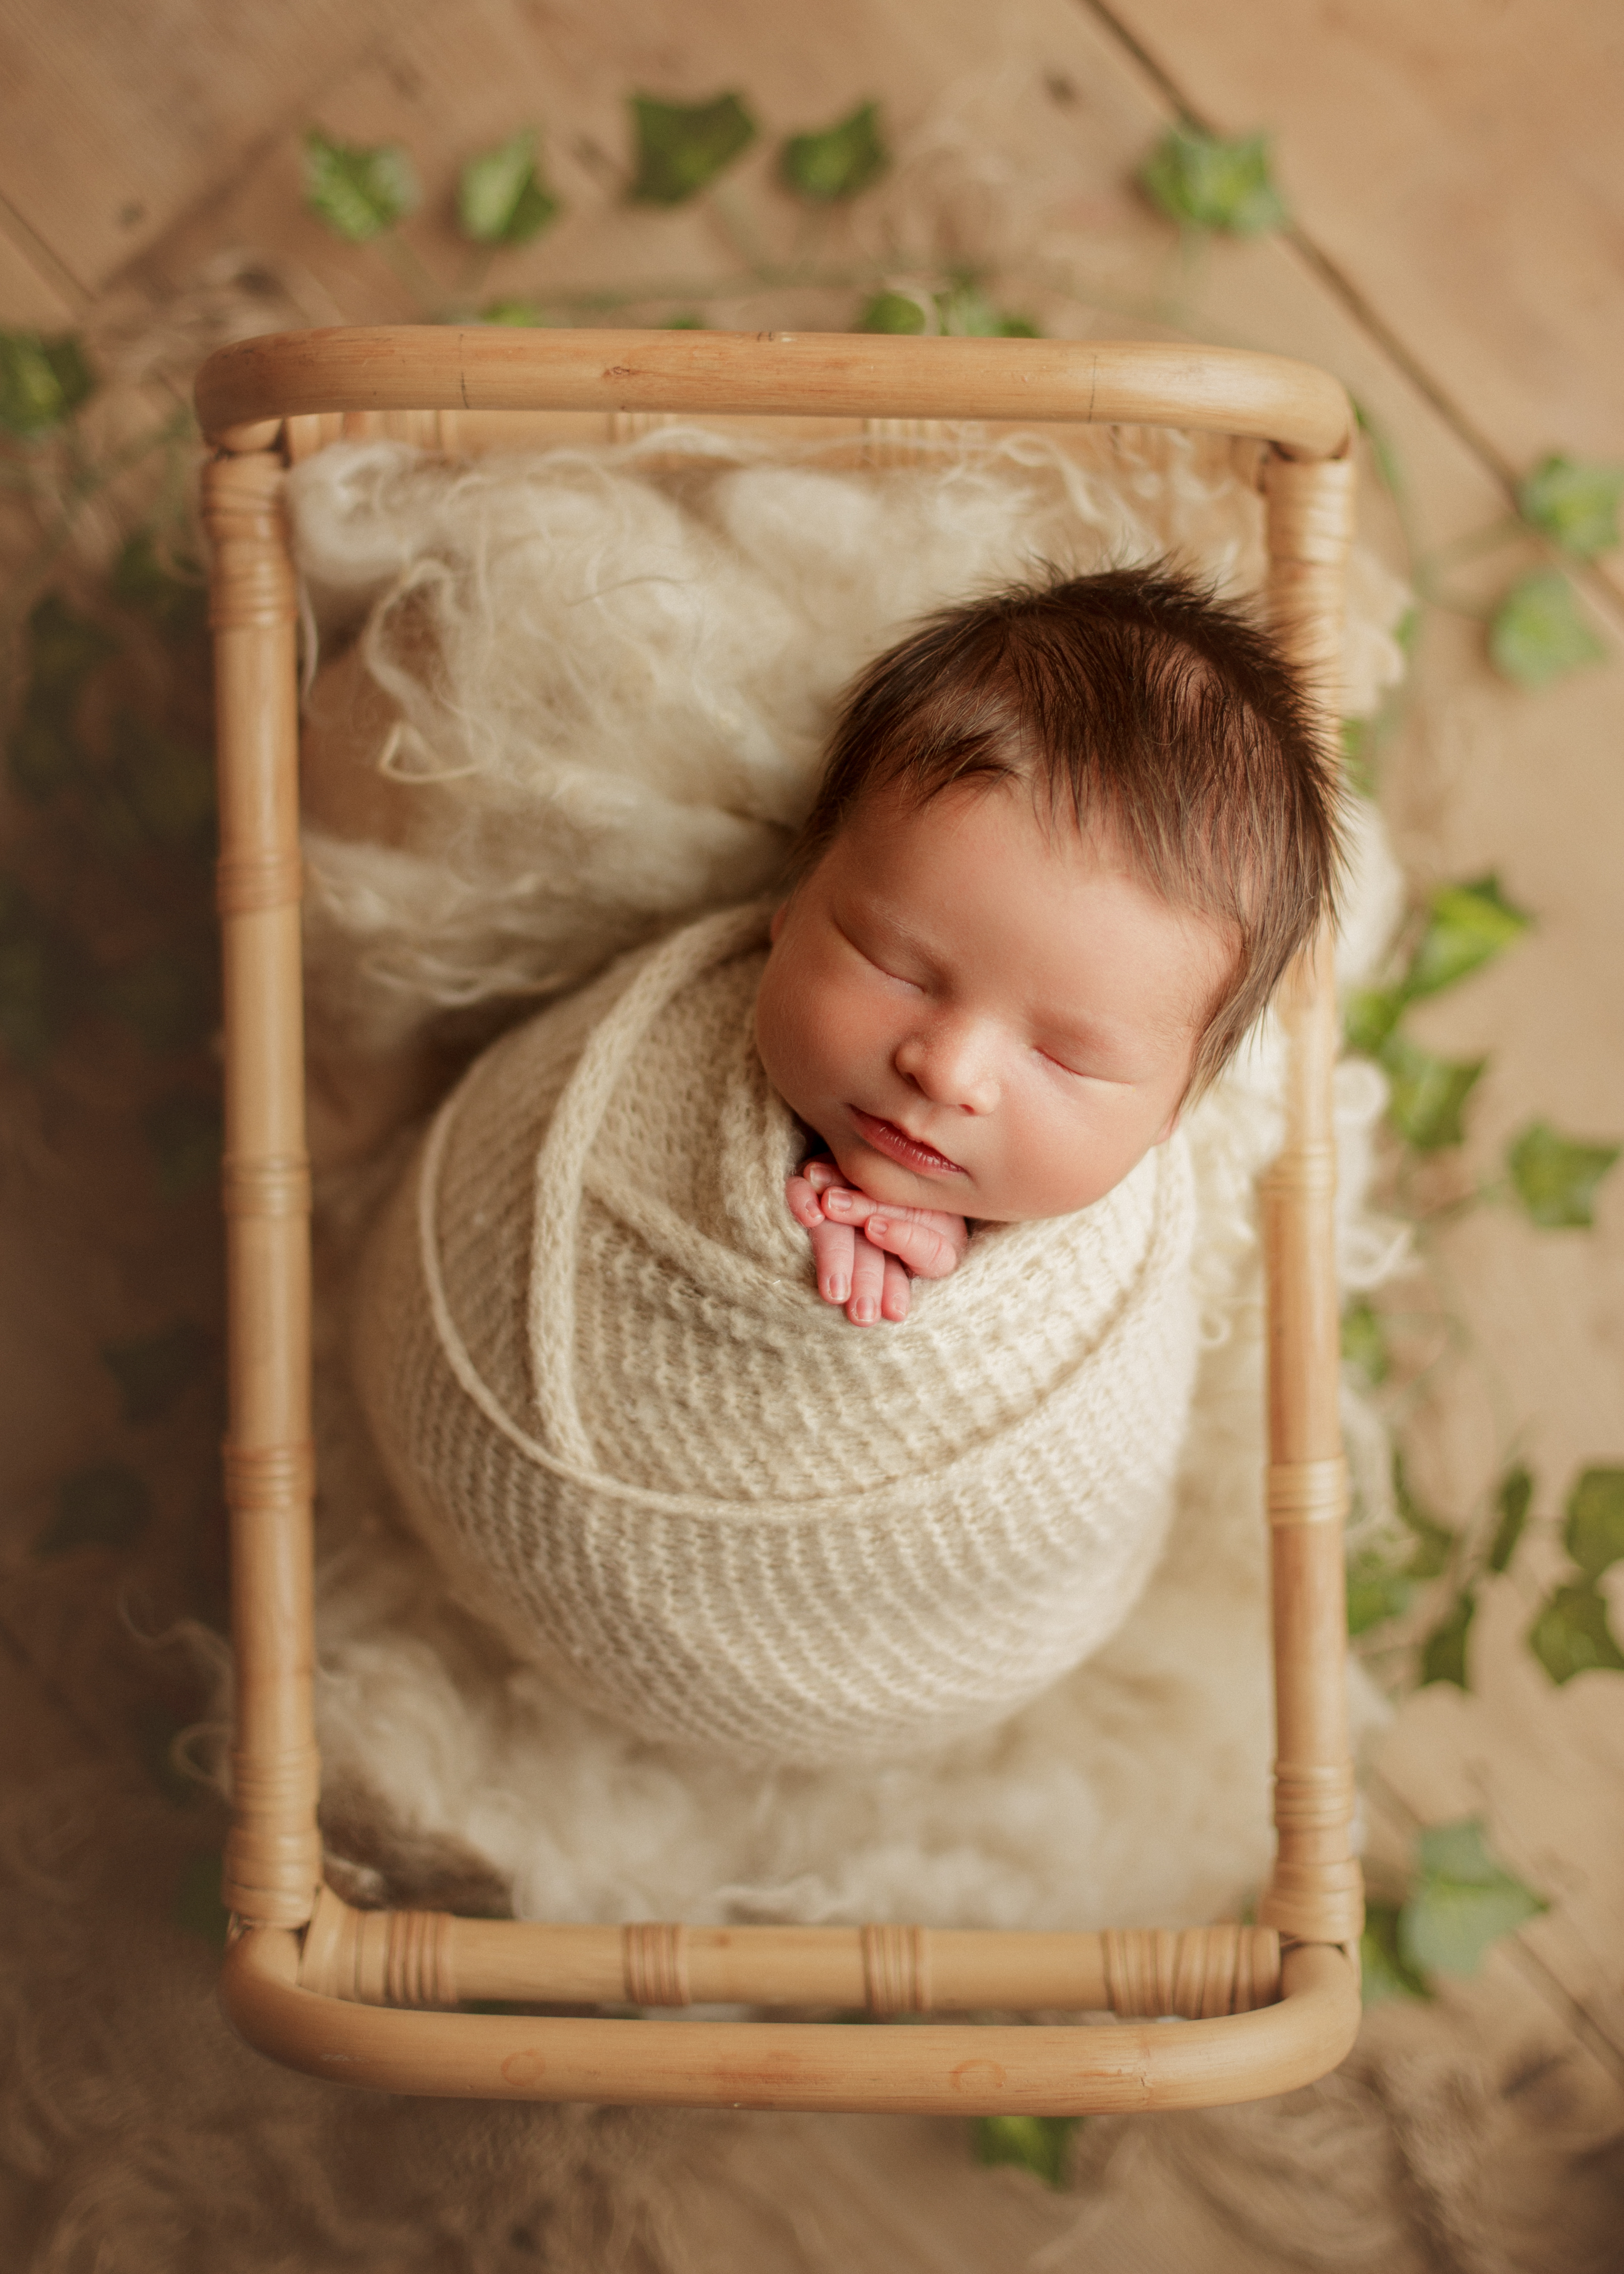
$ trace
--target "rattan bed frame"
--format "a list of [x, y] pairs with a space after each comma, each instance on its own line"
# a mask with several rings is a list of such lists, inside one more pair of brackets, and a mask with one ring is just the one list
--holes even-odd
[[[1190, 427], [1250, 440], [1267, 501], [1271, 616], [1333, 739], [1353, 486], [1348, 398], [1325, 373], [1273, 357], [1181, 346], [851, 336], [420, 328], [335, 329], [254, 339], [213, 355], [199, 376], [218, 686], [231, 1399], [224, 1469], [232, 1523], [237, 1716], [224, 1897], [234, 1920], [222, 1980], [225, 2010], [247, 2041], [291, 2066], [345, 2083], [412, 2093], [778, 2108], [1040, 2113], [1182, 2107], [1259, 2097], [1305, 2083], [1341, 2061], [1357, 2029], [1361, 1886], [1349, 1842], [1353, 1792], [1345, 1713], [1342, 1527], [1347, 1481], [1339, 1427], [1330, 1077], [1336, 1041], [1328, 938], [1299, 960], [1282, 1005], [1292, 1043], [1287, 1142], [1262, 1186], [1268, 1294], [1268, 1477], [1276, 1710], [1275, 1864], [1255, 1924], [1175, 1931], [975, 1932], [925, 1929], [541, 1924], [351, 1909], [323, 1885], [313, 1721], [309, 1193], [302, 1055], [296, 584], [278, 493], [286, 466], [337, 437], [388, 433], [450, 453], [564, 439], [626, 439], [673, 417], [793, 437], [846, 437], [853, 455], [891, 461], [944, 421], [1045, 426], [1063, 438], [1110, 422]], [[447, 2011], [465, 2001], [642, 2008], [704, 2004], [927, 2016], [1046, 2009], [1116, 2020], [856, 2028], [825, 2020], [708, 2021]]]

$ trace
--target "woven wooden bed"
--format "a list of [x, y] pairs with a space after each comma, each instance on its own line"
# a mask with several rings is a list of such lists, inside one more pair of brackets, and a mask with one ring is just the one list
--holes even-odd
[[[380, 328], [276, 335], [214, 355], [198, 378], [216, 651], [226, 1057], [225, 1201], [230, 1275], [230, 1417], [224, 1465], [232, 1518], [237, 1721], [224, 1899], [234, 1917], [222, 1995], [244, 2038], [292, 2067], [356, 2086], [425, 2094], [790, 2108], [1046, 2113], [1196, 2106], [1281, 2093], [1336, 2066], [1357, 2028], [1361, 1879], [1349, 1847], [1353, 1792], [1346, 1725], [1342, 1524], [1348, 1493], [1339, 1427], [1330, 1080], [1336, 1041], [1329, 937], [1299, 960], [1281, 1005], [1291, 1043], [1287, 1141], [1262, 1191], [1269, 1307], [1268, 1467], [1276, 1709], [1275, 1864], [1255, 1924], [1173, 1931], [977, 1932], [928, 1929], [540, 1924], [348, 1908], [323, 1882], [313, 1726], [309, 1171], [305, 1151], [299, 906], [297, 589], [279, 495], [285, 468], [337, 438], [387, 434], [447, 453], [633, 437], [669, 418], [843, 443], [854, 461], [894, 463], [944, 422], [973, 422], [980, 433], [1037, 424], [1083, 455], [1108, 449], [1112, 424], [1154, 424], [1233, 435], [1252, 445], [1267, 503], [1271, 614], [1334, 739], [1353, 480], [1348, 399], [1323, 372], [1272, 357], [1178, 346], [816, 335]], [[648, 2008], [711, 2004], [930, 2017], [930, 2027], [858, 2029], [827, 2021], [640, 2021], [607, 2015], [456, 2013], [460, 2001]], [[936, 2016], [1028, 2010], [1115, 2015], [1111, 2022], [974, 2023]]]

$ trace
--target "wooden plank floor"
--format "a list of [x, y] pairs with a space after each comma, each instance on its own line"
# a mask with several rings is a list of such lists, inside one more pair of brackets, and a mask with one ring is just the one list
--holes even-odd
[[[312, 119], [350, 141], [406, 141], [427, 192], [407, 239], [423, 263], [450, 277], [461, 256], [442, 216], [461, 159], [530, 121], [540, 124], [566, 221], [501, 273], [500, 290], [587, 288], [607, 275], [654, 281], [643, 320], [732, 262], [711, 211], [650, 217], [621, 201], [628, 89], [691, 99], [737, 86], [777, 132], [821, 124], [874, 94], [900, 146], [956, 154], [979, 182], [966, 241], [1044, 285], [1062, 272], [1094, 305], [1069, 321], [1119, 335], [1172, 320], [1193, 333], [1306, 355], [1338, 371], [1393, 443], [1419, 546], [1447, 545], [1505, 512], [1508, 481], [1547, 449], [1624, 458], [1618, 249], [1624, 216], [1624, 22], [1605, 0], [1445, 0], [1421, 14], [1392, 0], [1246, 0], [1221, 11], [1179, 0], [834, 0], [796, 17], [718, 0], [656, 12], [633, 0], [365, 0], [340, 13], [309, 0], [151, 0], [139, 11], [89, 0], [27, 0], [0, 27], [0, 321], [61, 327], [109, 296], [162, 297], [225, 249], [244, 249], [275, 269], [304, 321], [378, 320], [413, 312], [405, 286], [371, 249], [341, 246], [299, 208], [297, 134]], [[1493, 1053], [1473, 1109], [1471, 1160], [1484, 1163], [1535, 1113], [1580, 1135], [1624, 1133], [1624, 971], [1617, 879], [1624, 847], [1624, 600], [1615, 561], [1580, 579], [1611, 658], [1535, 699], [1507, 689], [1485, 668], [1478, 627], [1440, 614], [1429, 620], [1418, 697], [1384, 780], [1384, 802], [1405, 862], [1422, 883], [1496, 870], [1539, 927], [1513, 956], [1426, 1011], [1419, 1038], [1455, 1057]], [[1530, 2046], [1570, 2069], [1596, 2137], [1624, 2112], [1624, 1678], [1596, 1674], [1553, 1690], [1522, 1647], [1534, 1585], [1560, 1567], [1548, 1538], [1517, 1577], [1488, 1581], [1474, 1643], [1474, 1694], [1433, 1687], [1406, 1705], [1385, 1742], [1372, 1805], [1375, 1846], [1396, 1861], [1417, 1825], [1481, 1812], [1500, 1853], [1552, 1905], [1437, 2022], [1511, 2070]], [[1085, 2214], [1010, 2173], [977, 2173], [939, 2127], [783, 2119], [750, 2127], [755, 2212], [688, 2173], [682, 2200], [697, 2264], [907, 2269], [1266, 2267], [1274, 2262], [1182, 2183], [1132, 2185], [1127, 2162]], [[1510, 1423], [1540, 1480], [1544, 1517], [1583, 1464], [1624, 1460], [1624, 1175], [1606, 1188], [1593, 1235], [1533, 1234], [1502, 1209], [1464, 1220], [1443, 1247], [1485, 1366], [1447, 1384], [1417, 1428], [1417, 1482], [1439, 1505], [1462, 1510], [1492, 1480]], [[1132, 189], [1132, 170], [1178, 109], [1230, 132], [1270, 126], [1297, 230], [1277, 240], [1215, 243], [1191, 267]], [[14, 1475], [48, 1476], [94, 1383], [27, 1325], [16, 1329]], [[41, 1660], [23, 1652], [0, 1668], [44, 1758], [92, 1742], [62, 1723]], [[93, 1277], [93, 1237], [21, 1257], [11, 1299], [50, 1325], [66, 1252]], [[710, 301], [716, 323], [847, 321], [850, 294]], [[130, 1291], [102, 1288], [108, 1334]], [[746, 162], [741, 189], [763, 184], [765, 153]], [[1377, 2027], [1425, 2030], [1417, 2014]]]

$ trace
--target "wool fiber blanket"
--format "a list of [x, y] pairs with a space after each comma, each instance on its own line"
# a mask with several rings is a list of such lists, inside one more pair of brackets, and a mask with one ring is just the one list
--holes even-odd
[[808, 1241], [785, 1206], [783, 1184], [808, 1139], [768, 1083], [753, 1043], [754, 999], [765, 958], [766, 909], [756, 906], [703, 919], [503, 1039], [483, 1057], [442, 1109], [374, 1236], [358, 1289], [357, 1368], [376, 1440], [400, 1493], [463, 1600], [581, 1700], [644, 1736], [775, 1762], [813, 1764], [905, 1753], [998, 1721], [1088, 1655], [1122, 1624], [1164, 1540], [1196, 1365], [1192, 1173], [1182, 1136], [1154, 1149], [1103, 1200], [1063, 1220], [981, 1227], [951, 1278], [916, 1285], [908, 1321], [861, 1330], [817, 1297]]

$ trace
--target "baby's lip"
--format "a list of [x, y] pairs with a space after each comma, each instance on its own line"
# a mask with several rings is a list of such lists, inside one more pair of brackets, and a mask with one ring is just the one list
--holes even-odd
[[849, 1108], [861, 1136], [871, 1146], [903, 1164], [921, 1173], [965, 1175], [963, 1167], [932, 1147], [914, 1138], [895, 1123], [875, 1117], [853, 1105]]

